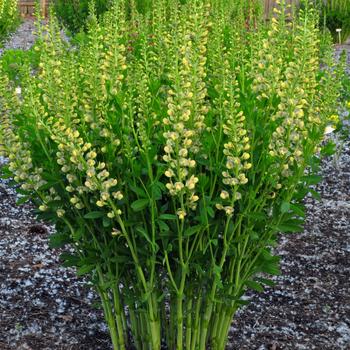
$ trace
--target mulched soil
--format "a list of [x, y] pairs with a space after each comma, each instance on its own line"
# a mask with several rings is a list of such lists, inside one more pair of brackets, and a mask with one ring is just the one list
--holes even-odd
[[[275, 278], [276, 285], [260, 294], [249, 294], [251, 303], [240, 311], [233, 322], [229, 337], [231, 344], [226, 348], [232, 350], [268, 350], [289, 349], [346, 350], [350, 348], [350, 140], [342, 144], [341, 140], [336, 140], [340, 150], [338, 156], [325, 159], [322, 166], [323, 181], [318, 187], [322, 197], [320, 202], [307, 197], [307, 221], [304, 233], [281, 236], [277, 252], [282, 258], [282, 276]], [[58, 258], [60, 251], [49, 250], [47, 238], [52, 229], [36, 221], [29, 205], [16, 206], [16, 195], [5, 180], [0, 180], [0, 350], [111, 350], [108, 332], [101, 313], [92, 306], [97, 299], [84, 280], [76, 277], [74, 270], [61, 267]], [[17, 47], [28, 48], [33, 43], [32, 24], [26, 21], [7, 44], [5, 48]], [[7, 160], [0, 157], [0, 167]]]

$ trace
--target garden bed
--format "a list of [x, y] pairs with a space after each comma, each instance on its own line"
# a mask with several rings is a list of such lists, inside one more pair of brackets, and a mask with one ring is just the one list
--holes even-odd
[[[350, 264], [350, 145], [347, 141], [337, 162], [330, 158], [324, 160], [322, 168], [324, 180], [318, 187], [322, 197], [321, 201], [307, 200], [308, 213], [305, 231], [300, 234], [293, 234], [281, 237], [278, 253], [282, 256], [282, 276], [275, 278], [276, 286], [259, 295], [251, 294], [251, 304], [240, 311], [232, 325], [230, 336], [232, 343], [227, 349], [323, 349], [350, 349], [350, 299], [349, 294]], [[58, 258], [59, 252], [48, 249], [48, 236], [51, 229], [35, 221], [29, 205], [16, 206], [16, 195], [6, 182], [0, 181], [0, 349], [65, 350], [106, 350], [111, 348], [108, 332], [101, 312], [93, 308], [96, 297], [85, 284], [84, 280], [75, 276], [74, 270], [61, 267]], [[33, 41], [30, 33], [33, 29], [32, 24], [26, 21], [5, 48], [28, 48]], [[7, 161], [0, 157], [0, 165]]]

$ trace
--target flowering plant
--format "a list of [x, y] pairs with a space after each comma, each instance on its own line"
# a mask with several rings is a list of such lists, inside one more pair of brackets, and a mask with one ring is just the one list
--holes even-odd
[[[53, 0], [53, 8], [58, 19], [65, 27], [68, 30], [72, 33], [75, 34], [85, 29], [85, 25], [89, 15], [89, 5], [90, 1], [84, 0]], [[98, 16], [102, 15], [108, 9], [109, 5], [109, 0], [93, 0], [92, 2], [94, 5]]]
[[131, 345], [138, 349], [161, 349], [161, 344], [168, 349], [224, 349], [234, 312], [245, 302], [242, 298], [248, 288], [262, 290], [264, 284], [271, 284], [264, 274], [279, 274], [278, 259], [270, 250], [276, 244], [277, 232], [300, 232], [304, 210], [301, 201], [319, 177], [313, 174], [319, 162], [318, 150], [327, 126], [337, 123], [338, 70], [334, 69], [331, 48], [319, 50], [318, 18], [313, 10], [302, 11], [294, 22], [287, 22], [283, 8], [278, 8], [270, 24], [257, 23], [247, 27], [241, 1], [198, 1], [157, 0], [148, 12], [141, 14], [132, 6], [126, 7], [124, 1], [117, 1], [100, 22], [91, 13], [87, 38], [77, 49], [63, 41], [54, 19], [45, 30], [39, 26], [40, 39], [35, 49], [41, 53], [38, 71], [33, 75], [31, 69], [23, 70], [20, 95], [3, 72], [0, 82], [1, 100], [0, 138], [2, 149], [10, 162], [1, 172], [20, 184], [21, 201], [32, 199], [40, 211], [39, 217], [55, 223], [57, 232], [51, 239], [52, 246], [71, 245], [76, 254], [63, 254], [64, 264], [78, 266], [78, 274], [88, 274], [100, 297], [114, 347], [121, 350]]
[[15, 0], [0, 0], [0, 42], [4, 39], [7, 34], [13, 29], [18, 19], [17, 1]]

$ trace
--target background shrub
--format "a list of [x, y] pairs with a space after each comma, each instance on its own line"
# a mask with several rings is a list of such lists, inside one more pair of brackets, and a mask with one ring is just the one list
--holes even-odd
[[109, 8], [110, 0], [53, 0], [54, 10], [60, 22], [73, 34], [86, 29], [86, 24], [89, 14], [89, 5], [92, 4], [94, 5], [96, 14], [98, 17], [102, 14]]
[[8, 49], [2, 54], [1, 61], [2, 69], [9, 79], [14, 82], [19, 83], [21, 79], [21, 73], [24, 66], [28, 67], [29, 65], [34, 70], [38, 68], [40, 53], [32, 49], [27, 50], [13, 49]]
[[319, 3], [321, 10], [321, 23], [329, 29], [335, 43], [339, 43], [339, 36], [336, 30], [341, 29], [342, 30], [340, 36], [342, 43], [346, 41], [350, 36], [350, 0], [327, 0], [325, 1], [320, 1]]

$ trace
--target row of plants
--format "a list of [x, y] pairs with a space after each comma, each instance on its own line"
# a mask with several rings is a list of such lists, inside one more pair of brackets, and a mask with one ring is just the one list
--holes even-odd
[[347, 0], [319, 0], [319, 4], [321, 8], [321, 23], [330, 30], [331, 33], [335, 42], [339, 43], [343, 43], [350, 38], [350, 2]]
[[1, 0], [0, 3], [0, 45], [2, 44], [1, 43], [6, 37], [16, 26], [19, 22], [19, 17], [17, 7], [17, 0]]
[[75, 47], [63, 40], [55, 17], [46, 27], [38, 23], [39, 39], [33, 49], [33, 59], [25, 59], [15, 72], [9, 70], [3, 60], [0, 66], [0, 152], [10, 160], [1, 170], [2, 177], [13, 178], [22, 197], [20, 203], [30, 200], [36, 205], [38, 218], [54, 223], [57, 233], [51, 236], [51, 247], [69, 246], [75, 253], [63, 253], [64, 266], [76, 266], [79, 275], [87, 275], [98, 293], [115, 350], [134, 348], [138, 350], [176, 349], [197, 350], [224, 350], [233, 314], [246, 303], [244, 296], [248, 289], [262, 291], [264, 286], [273, 284], [267, 275], [279, 274], [278, 257], [272, 254], [279, 232], [289, 233], [301, 231], [306, 209], [301, 201], [308, 194], [317, 195], [312, 186], [320, 180], [317, 172], [321, 157], [331, 151], [330, 147], [320, 148], [326, 128], [337, 128], [343, 64], [334, 65], [330, 36], [319, 30], [319, 12], [307, 6], [291, 22], [286, 13], [284, 1], [278, 1], [271, 23], [263, 23], [260, 7], [247, 7], [247, 1], [205, 0], [154, 0], [142, 8], [132, 1], [121, 0], [110, 3], [110, 10], [101, 15], [91, 8], [86, 26], [87, 36]]
[[[301, 3], [302, 7], [306, 6], [310, 3], [318, 7], [320, 14], [320, 25], [330, 31], [334, 41], [338, 43], [344, 43], [350, 36], [350, 2], [347, 0], [308, 0]], [[89, 19], [89, 4], [92, 2], [88, 0], [54, 0], [53, 5], [54, 10], [61, 23], [71, 34], [75, 35], [86, 30], [86, 24]], [[251, 16], [262, 16], [262, 8], [263, 0], [256, 0], [252, 1], [246, 1], [244, 5], [244, 11], [248, 14], [248, 18]], [[133, 7], [143, 14], [151, 7], [152, 2], [143, 0], [134, 0], [128, 2], [129, 10]], [[98, 18], [111, 7], [111, 0], [93, 0], [95, 7]]]

